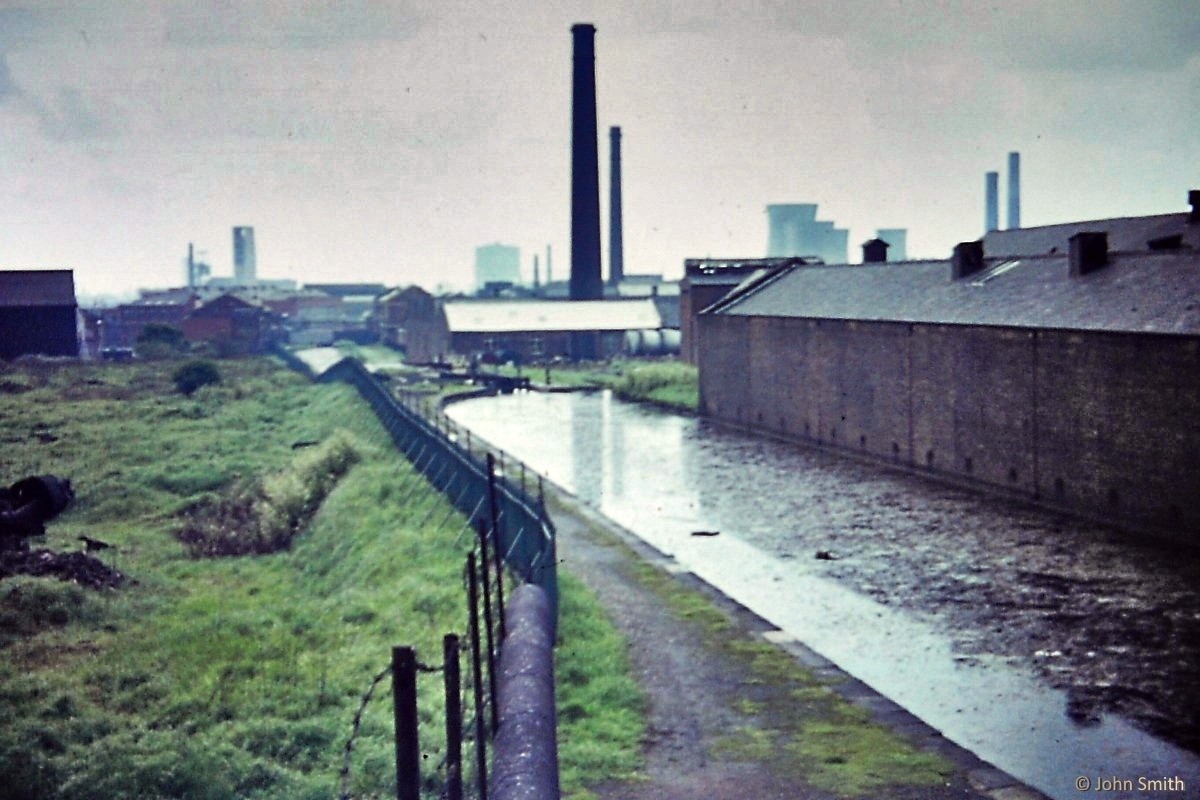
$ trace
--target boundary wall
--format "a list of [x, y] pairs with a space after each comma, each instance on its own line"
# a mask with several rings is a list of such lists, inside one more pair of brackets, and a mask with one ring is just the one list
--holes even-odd
[[1200, 544], [1200, 336], [707, 314], [700, 318], [700, 413], [719, 420], [847, 452], [1194, 545]]

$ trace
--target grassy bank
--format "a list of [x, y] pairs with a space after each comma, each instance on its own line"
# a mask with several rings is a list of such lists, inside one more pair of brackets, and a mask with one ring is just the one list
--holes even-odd
[[[699, 408], [698, 372], [694, 366], [677, 360], [646, 361], [625, 359], [618, 359], [611, 362], [577, 365], [554, 366], [549, 369], [549, 385], [563, 387], [585, 387], [608, 388], [624, 399], [640, 402], [649, 402], [694, 413]], [[521, 374], [529, 377], [536, 383], [546, 383], [546, 368], [531, 366], [522, 368]], [[499, 369], [504, 375], [516, 375], [515, 367], [507, 366]]]
[[[442, 633], [464, 629], [462, 520], [397, 457], [375, 419], [349, 386], [312, 384], [269, 361], [219, 361], [223, 381], [184, 398], [170, 382], [171, 364], [32, 366], [0, 370], [0, 416], [4, 421], [0, 481], [47, 472], [73, 478], [77, 501], [34, 546], [78, 551], [82, 535], [113, 545], [98, 554], [132, 580], [119, 590], [96, 591], [45, 577], [0, 580], [0, 776], [0, 798], [326, 798], [338, 795], [343, 750], [355, 712], [394, 644], [413, 644], [424, 661], [439, 662]], [[596, 694], [623, 655], [590, 596], [566, 582], [560, 671], [571, 679], [560, 685], [560, 702], [576, 714], [563, 758], [564, 781], [574, 786], [598, 778], [633, 750], [619, 729], [636, 727], [638, 699], [619, 674]], [[285, 549], [257, 555], [197, 558], [178, 537], [199, 509], [244, 508], [261, 515], [271, 540]], [[352, 755], [349, 786], [354, 797], [394, 796], [392, 722], [386, 682], [366, 709]], [[442, 757], [440, 678], [422, 677], [422, 744], [431, 765]], [[218, 513], [204, 530], [214, 540], [236, 524]], [[319, 451], [342, 453], [350, 446], [356, 458], [327, 459]]]

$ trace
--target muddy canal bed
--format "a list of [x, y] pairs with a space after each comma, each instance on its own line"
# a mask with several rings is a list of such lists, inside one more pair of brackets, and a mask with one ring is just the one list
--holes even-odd
[[[668, 552], [686, 551], [690, 557], [724, 536], [740, 540], [784, 570], [781, 583], [826, 579], [900, 616], [869, 612], [878, 619], [912, 620], [949, 644], [950, 658], [968, 673], [974, 665], [1036, 678], [1038, 683], [1064, 691], [1067, 727], [1083, 733], [1112, 715], [1195, 753], [1200, 752], [1200, 558], [1160, 546], [1136, 543], [1115, 531], [1015, 503], [945, 486], [912, 475], [791, 444], [762, 439], [697, 420], [619, 402], [606, 394], [540, 395], [529, 393], [455, 403], [449, 415]], [[717, 537], [696, 537], [695, 531], [717, 532]], [[919, 650], [921, 641], [898, 644]]]

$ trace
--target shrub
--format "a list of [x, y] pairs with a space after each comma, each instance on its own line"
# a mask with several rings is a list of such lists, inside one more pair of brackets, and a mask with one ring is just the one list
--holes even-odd
[[171, 358], [186, 353], [188, 348], [188, 344], [181, 329], [168, 325], [159, 323], [150, 323], [144, 326], [135, 343], [135, 350], [138, 356], [149, 359]]
[[179, 392], [185, 395], [189, 396], [202, 386], [219, 383], [221, 379], [216, 365], [209, 361], [191, 361], [174, 372], [172, 378]]

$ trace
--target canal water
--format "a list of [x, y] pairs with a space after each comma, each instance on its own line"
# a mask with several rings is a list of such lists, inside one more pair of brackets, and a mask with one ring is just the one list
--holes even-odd
[[[759, 438], [700, 420], [614, 399], [608, 392], [553, 394], [523, 393], [453, 403], [447, 415], [679, 561], [682, 565], [970, 750], [1052, 797], [1147, 797], [1138, 780], [1180, 779], [1189, 793], [1200, 790], [1200, 591], [1196, 558], [1133, 543], [1109, 530], [800, 446]], [[1096, 792], [1095, 786], [1134, 788]]]

